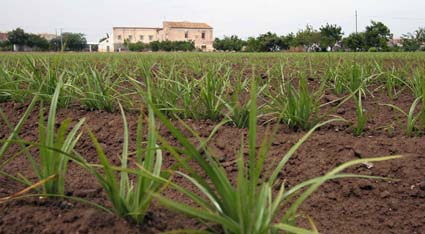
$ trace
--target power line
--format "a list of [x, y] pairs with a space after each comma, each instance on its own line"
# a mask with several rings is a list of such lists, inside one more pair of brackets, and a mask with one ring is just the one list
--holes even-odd
[[403, 20], [420, 21], [425, 21], [425, 18], [419, 18], [411, 17], [407, 17], [399, 16], [401, 17], [395, 16], [397, 17], [381, 16], [367, 16], [370, 18], [380, 18], [396, 20]]

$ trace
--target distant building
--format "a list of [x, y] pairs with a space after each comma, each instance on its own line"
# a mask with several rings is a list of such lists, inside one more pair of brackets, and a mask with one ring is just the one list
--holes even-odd
[[105, 38], [98, 43], [98, 52], [114, 52], [114, 48], [113, 41], [112, 39], [108, 37], [109, 38]]
[[116, 51], [120, 51], [126, 47], [124, 45], [125, 41], [132, 43], [142, 42], [147, 44], [153, 41], [194, 41], [195, 47], [203, 51], [213, 51], [213, 28], [205, 23], [197, 23], [184, 21], [182, 22], [177, 22], [163, 21], [163, 28], [147, 27], [113, 27], [112, 37], [102, 41], [99, 45], [99, 52]]
[[213, 28], [205, 23], [178, 22], [163, 22], [163, 30], [160, 31], [160, 37], [162, 41], [166, 40], [175, 41], [194, 41], [195, 47], [200, 49], [204, 51], [213, 51], [213, 40], [214, 42], [213, 33]]
[[82, 51], [92, 52], [96, 52], [98, 51], [99, 43], [97, 42], [87, 42], [86, 44], [86, 48]]
[[391, 38], [388, 42], [388, 46], [393, 46], [400, 47], [404, 46], [402, 44], [402, 40], [399, 38]]
[[120, 51], [125, 48], [124, 42], [127, 41], [131, 43], [141, 42], [146, 44], [155, 41], [162, 41], [159, 35], [162, 28], [137, 27], [113, 27], [112, 39], [114, 51]]
[[43, 38], [44, 38], [49, 41], [51, 41], [51, 40], [56, 38], [57, 36], [56, 34], [44, 33], [39, 33], [38, 35]]
[[8, 38], [8, 34], [3, 32], [0, 32], [0, 41], [6, 41]]

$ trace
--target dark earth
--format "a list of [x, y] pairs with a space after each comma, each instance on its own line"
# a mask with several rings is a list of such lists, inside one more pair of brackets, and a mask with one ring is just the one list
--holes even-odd
[[[407, 110], [413, 99], [403, 94], [395, 101], [390, 100], [384, 95], [378, 95], [373, 98], [366, 99], [364, 104], [368, 117], [367, 129], [361, 137], [352, 136], [350, 125], [343, 123], [330, 124], [316, 131], [291, 159], [281, 174], [281, 179], [286, 179], [289, 186], [323, 174], [342, 163], [353, 159], [400, 154], [406, 155], [402, 159], [352, 167], [346, 172], [378, 176], [383, 176], [398, 179], [393, 181], [357, 179], [336, 180], [328, 182], [312, 195], [301, 208], [300, 212], [311, 217], [321, 233], [328, 234], [350, 233], [355, 234], [379, 233], [416, 234], [425, 233], [425, 137], [408, 137], [404, 132], [405, 118], [387, 107], [378, 105], [380, 103], [393, 103]], [[137, 225], [87, 204], [71, 200], [51, 199], [34, 197], [15, 200], [0, 204], [0, 233], [157, 233], [180, 229], [206, 229], [205, 225], [199, 221], [167, 209], [157, 204], [153, 204], [144, 225]], [[122, 149], [122, 121], [120, 113], [111, 113], [100, 111], [87, 111], [78, 106], [58, 110], [58, 122], [69, 117], [75, 122], [84, 117], [86, 118], [86, 128], [90, 128], [94, 132], [111, 161], [117, 162]], [[247, 135], [247, 129], [239, 129], [232, 126], [222, 126], [210, 142], [212, 151], [225, 168], [231, 177], [236, 175], [235, 154], [240, 148], [240, 138]], [[74, 163], [70, 163], [66, 184], [67, 194], [110, 207], [105, 195], [94, 177]], [[305, 132], [289, 130], [284, 125], [272, 124], [279, 128], [270, 152], [267, 166], [271, 167]], [[19, 172], [27, 177], [36, 180], [26, 158], [22, 156], [15, 159], [6, 165], [4, 171], [15, 175]], [[88, 161], [97, 162], [97, 156], [92, 143], [85, 131], [76, 148]], [[24, 140], [37, 141], [38, 113], [34, 112], [28, 120], [20, 135]], [[12, 122], [16, 123], [25, 110], [25, 104], [7, 102], [0, 105]], [[4, 177], [0, 177], [0, 198], [8, 196], [22, 190], [24, 186]], [[206, 121], [184, 120], [203, 137], [207, 137], [217, 123]], [[350, 102], [337, 110], [336, 114], [351, 121], [355, 121], [355, 107]], [[132, 141], [130, 145], [134, 151], [134, 145], [138, 113], [127, 113]], [[167, 189], [164, 193], [169, 198], [181, 201], [188, 201], [183, 195]], [[2, 120], [0, 126], [0, 138], [5, 138], [11, 133]], [[172, 156], [164, 154], [164, 169], [174, 164]], [[160, 133], [172, 142], [177, 144], [164, 127], [160, 126]], [[191, 187], [190, 183], [182, 178], [176, 177], [175, 182]], [[258, 125], [259, 141], [266, 130], [265, 126]], [[12, 155], [20, 150], [16, 145], [9, 149], [8, 156]], [[330, 93], [325, 98], [334, 99]], [[305, 226], [306, 222], [301, 220], [299, 224]], [[185, 134], [190, 137], [189, 131], [185, 130]]]

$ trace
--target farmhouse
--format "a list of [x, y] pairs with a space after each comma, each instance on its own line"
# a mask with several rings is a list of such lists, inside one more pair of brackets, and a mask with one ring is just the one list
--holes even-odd
[[99, 51], [103, 52], [122, 51], [125, 47], [125, 42], [134, 43], [140, 42], [147, 43], [154, 41], [194, 41], [195, 47], [203, 51], [213, 51], [213, 28], [205, 23], [197, 23], [184, 21], [182, 22], [177, 22], [163, 21], [163, 28], [147, 27], [113, 27], [112, 37], [102, 41], [99, 45]]

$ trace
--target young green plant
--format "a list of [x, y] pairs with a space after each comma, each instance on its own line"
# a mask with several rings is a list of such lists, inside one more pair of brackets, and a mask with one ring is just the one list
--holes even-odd
[[270, 100], [268, 108], [272, 113], [276, 113], [280, 122], [283, 122], [293, 129], [300, 129], [307, 130], [312, 128], [318, 121], [318, 115], [320, 107], [320, 99], [323, 94], [326, 82], [326, 80], [322, 80], [320, 86], [316, 91], [312, 92], [309, 90], [307, 77], [301, 71], [298, 82], [298, 87], [295, 87], [291, 82], [291, 80], [286, 80], [283, 72], [283, 68], [282, 66], [281, 79], [276, 91], [271, 90], [267, 95]]
[[415, 135], [420, 134], [422, 128], [417, 129], [418, 123], [421, 118], [423, 113], [422, 112], [416, 113], [415, 112], [419, 103], [421, 102], [421, 97], [417, 97], [413, 102], [408, 112], [406, 112], [399, 107], [395, 105], [391, 104], [380, 104], [382, 105], [390, 107], [396, 110], [402, 114], [407, 118], [406, 123], [406, 134], [411, 137]]
[[38, 167], [34, 159], [31, 159], [31, 164], [37, 175], [40, 181], [45, 179], [53, 175], [57, 175], [56, 179], [48, 181], [42, 185], [44, 194], [53, 194], [64, 195], [65, 191], [65, 181], [64, 183], [69, 158], [54, 150], [52, 148], [58, 149], [63, 152], [70, 153], [74, 148], [82, 133], [78, 133], [85, 119], [81, 119], [73, 128], [69, 133], [67, 133], [71, 120], [69, 119], [64, 120], [60, 125], [57, 131], [55, 131], [57, 105], [59, 96], [63, 85], [63, 83], [60, 79], [53, 95], [48, 116], [47, 126], [44, 123], [44, 112], [41, 106], [39, 122], [39, 140], [40, 144], [39, 151], [40, 161]]
[[366, 122], [366, 118], [363, 107], [362, 102], [362, 92], [359, 90], [356, 95], [353, 96], [355, 100], [356, 110], [357, 119], [357, 123], [355, 127], [353, 129], [353, 133], [355, 136], [359, 136], [363, 134], [364, 129]]
[[[282, 230], [288, 233], [318, 233], [314, 226], [309, 230], [296, 226], [296, 219], [299, 215], [297, 211], [300, 205], [322, 184], [331, 179], [355, 177], [380, 179], [380, 177], [357, 175], [340, 173], [349, 166], [366, 162], [380, 161], [398, 158], [399, 156], [363, 159], [352, 161], [341, 165], [323, 176], [311, 179], [294, 186], [290, 190], [285, 189], [284, 183], [278, 184], [279, 190], [276, 195], [273, 191], [275, 186], [278, 182], [280, 173], [288, 161], [295, 152], [308, 138], [316, 129], [335, 120], [330, 120], [315, 126], [305, 135], [276, 163], [276, 167], [268, 175], [264, 167], [274, 134], [267, 131], [260, 146], [257, 149], [256, 115], [256, 83], [252, 81], [248, 138], [248, 155], [246, 160], [243, 151], [244, 144], [242, 139], [241, 149], [236, 159], [237, 169], [236, 181], [232, 182], [226, 171], [215, 159], [204, 140], [197, 136], [200, 142], [201, 148], [194, 146], [164, 115], [157, 111], [157, 116], [181, 145], [181, 147], [173, 147], [164, 138], [159, 138], [164, 146], [177, 160], [180, 166], [185, 172], [176, 172], [192, 183], [200, 191], [196, 193], [178, 185], [170, 182], [170, 186], [189, 197], [196, 205], [192, 206], [172, 200], [159, 194], [155, 196], [163, 205], [210, 223], [221, 225], [219, 229], [210, 226], [210, 233], [249, 234], [277, 234]], [[188, 165], [188, 160], [193, 160], [203, 171], [198, 172]], [[288, 207], [283, 218], [279, 218], [284, 207]], [[184, 159], [180, 154], [188, 156]]]
[[[149, 178], [138, 172], [138, 170], [130, 169], [129, 164], [129, 136], [127, 120], [123, 108], [119, 105], [122, 115], [124, 132], [123, 151], [121, 157], [121, 167], [116, 167], [109, 161], [100, 144], [92, 132], [88, 131], [96, 149], [103, 170], [102, 174], [96, 167], [86, 163], [83, 165], [93, 174], [104, 189], [108, 198], [111, 202], [115, 213], [120, 216], [139, 224], [143, 223], [143, 221], [150, 206], [154, 193], [160, 192], [164, 185], [161, 181], [156, 181]], [[143, 134], [142, 132], [143, 118], [142, 112], [138, 120], [135, 164], [139, 169], [159, 178], [161, 176], [162, 156], [162, 152], [156, 144], [154, 113], [149, 108], [147, 142], [145, 147], [143, 147]], [[135, 178], [130, 180], [130, 174], [134, 174]], [[115, 174], [119, 172], [119, 178]]]
[[[56, 113], [59, 95], [62, 88], [63, 83], [60, 79], [51, 100], [49, 113], [47, 119], [47, 126], [44, 120], [44, 109], [42, 105], [40, 107], [38, 135], [38, 143], [32, 145], [38, 146], [39, 160], [29, 152], [18, 135], [19, 131], [31, 112], [34, 106], [38, 96], [36, 96], [6, 142], [5, 142], [0, 150], [0, 159], [11, 143], [16, 142], [22, 147], [24, 155], [26, 156], [39, 181], [45, 181], [41, 186], [43, 195], [62, 196], [65, 194], [65, 179], [67, 167], [69, 159], [66, 155], [72, 152], [82, 133], [78, 133], [85, 120], [81, 119], [68, 133], [68, 129], [71, 122], [70, 119], [63, 120], [56, 132], [55, 126], [56, 124]], [[34, 184], [22, 174], [18, 177], [10, 176], [18, 181], [28, 185]], [[3, 112], [1, 117], [6, 121]]]

